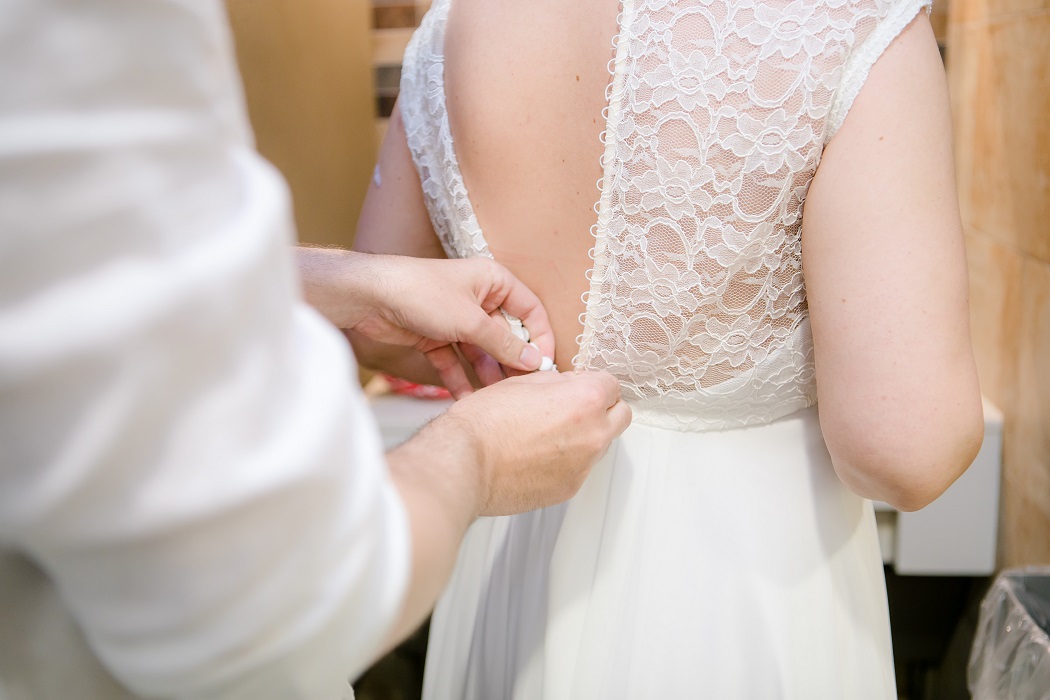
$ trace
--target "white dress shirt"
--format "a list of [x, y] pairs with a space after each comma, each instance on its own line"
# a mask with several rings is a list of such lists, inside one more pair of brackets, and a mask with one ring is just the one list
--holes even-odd
[[340, 698], [349, 677], [364, 670], [398, 613], [408, 576], [410, 542], [404, 510], [387, 474], [376, 427], [355, 381], [352, 358], [342, 337], [302, 303], [292, 257], [293, 232], [288, 191], [279, 174], [254, 151], [222, 3], [213, 0], [0, 0], [0, 544], [26, 553], [46, 571], [105, 666], [134, 692], [153, 697]]

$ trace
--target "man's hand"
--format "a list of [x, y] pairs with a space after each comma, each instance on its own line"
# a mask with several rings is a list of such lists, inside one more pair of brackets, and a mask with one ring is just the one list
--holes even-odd
[[409, 513], [413, 545], [413, 575], [401, 619], [387, 643], [392, 644], [418, 626], [447, 582], [462, 537], [476, 516], [514, 514], [562, 502], [574, 496], [592, 467], [631, 421], [631, 409], [621, 400], [618, 382], [604, 371], [567, 374], [544, 372], [510, 379], [481, 390], [459, 402], [421, 431], [416, 437], [388, 454], [392, 476]]
[[[340, 329], [351, 330], [374, 341], [412, 347], [425, 354], [453, 395], [459, 398], [473, 392], [454, 345], [473, 366], [483, 384], [492, 384], [504, 378], [500, 365], [514, 370], [529, 371], [538, 369], [544, 356], [554, 356], [554, 341], [550, 323], [539, 299], [505, 268], [490, 259], [439, 260], [367, 254], [333, 249], [299, 248], [298, 257], [307, 301]], [[499, 309], [520, 318], [539, 350], [512, 334]]]
[[620, 399], [620, 386], [615, 378], [605, 372], [570, 374], [544, 373], [511, 378], [455, 404], [436, 424], [445, 432], [459, 430], [469, 437], [478, 453], [480, 494], [476, 514], [489, 516], [519, 513], [565, 501], [574, 495], [596, 461], [602, 456], [612, 440], [623, 432], [631, 422], [631, 409]]

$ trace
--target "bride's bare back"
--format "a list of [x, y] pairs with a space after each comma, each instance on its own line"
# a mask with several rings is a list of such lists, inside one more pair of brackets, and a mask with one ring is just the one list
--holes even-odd
[[601, 176], [603, 115], [619, 7], [618, 0], [534, 0], [456, 0], [450, 11], [445, 46], [446, 97], [460, 168], [477, 217], [492, 255], [525, 282], [543, 300], [555, 331], [558, 366], [569, 370], [582, 327], [578, 318], [585, 308], [580, 296], [589, 287], [585, 275], [593, 263], [587, 255], [594, 242], [590, 229], [596, 223], [597, 182]]

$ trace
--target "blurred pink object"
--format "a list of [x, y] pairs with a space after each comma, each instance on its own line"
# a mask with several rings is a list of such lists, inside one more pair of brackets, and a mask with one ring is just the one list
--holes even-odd
[[410, 396], [423, 399], [440, 400], [453, 398], [447, 388], [431, 385], [417, 384], [398, 377], [382, 374], [383, 377], [389, 385], [391, 393]]

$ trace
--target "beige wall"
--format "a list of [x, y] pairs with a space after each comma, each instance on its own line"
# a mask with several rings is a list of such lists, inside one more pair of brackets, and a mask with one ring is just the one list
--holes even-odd
[[259, 150], [281, 170], [291, 185], [300, 240], [320, 244], [349, 245], [374, 163], [376, 153], [370, 35], [371, 7], [368, 0], [230, 0], [226, 1], [237, 44], [237, 53]]
[[1006, 415], [999, 557], [1002, 567], [1050, 562], [1050, 0], [952, 0], [948, 20], [948, 73], [953, 105], [959, 187], [971, 275], [971, 314], [975, 350], [983, 391]]

